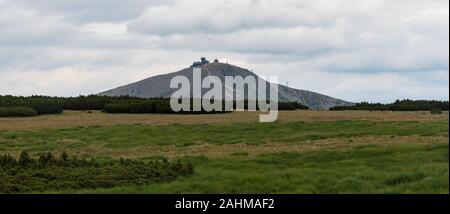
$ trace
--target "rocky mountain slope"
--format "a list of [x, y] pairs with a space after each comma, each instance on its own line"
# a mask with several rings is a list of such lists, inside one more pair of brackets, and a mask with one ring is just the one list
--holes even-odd
[[[187, 77], [192, 83], [193, 75], [192, 67], [177, 72], [151, 77], [137, 82], [99, 93], [99, 95], [110, 96], [116, 96], [127, 95], [147, 98], [166, 97], [170, 97], [172, 93], [178, 90], [170, 88], [170, 82], [173, 77], [179, 75]], [[338, 99], [332, 97], [309, 91], [296, 89], [282, 85], [279, 85], [279, 101], [296, 101], [308, 106], [313, 109], [327, 109], [331, 107], [353, 105], [353, 103]], [[216, 62], [199, 65], [202, 69], [202, 79], [209, 75], [218, 76], [224, 84], [225, 80], [225, 76], [241, 76], [244, 78], [248, 76], [254, 76], [256, 80], [259, 77], [254, 73], [248, 70], [233, 65]], [[210, 89], [203, 89], [202, 94], [208, 90]]]

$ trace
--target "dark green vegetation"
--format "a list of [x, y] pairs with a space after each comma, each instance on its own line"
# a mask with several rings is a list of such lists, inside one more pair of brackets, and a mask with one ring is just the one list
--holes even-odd
[[309, 108], [308, 106], [301, 104], [303, 103], [295, 102], [279, 102], [278, 109], [281, 110], [308, 110]]
[[37, 114], [37, 113], [34, 109], [27, 107], [0, 107], [0, 117], [23, 117], [36, 116]]
[[[176, 113], [187, 114], [185, 113], [194, 114], [221, 113], [226, 113], [225, 108], [225, 102], [222, 102], [222, 110], [220, 111], [212, 110], [214, 111], [205, 111], [202, 107], [201, 111], [196, 112], [194, 111], [185, 111], [175, 112], [170, 108], [170, 99], [154, 99], [150, 100], [132, 102], [110, 103], [105, 105], [104, 111], [108, 113], [130, 113], [134, 114], [151, 113]], [[308, 109], [308, 107], [301, 104], [297, 102], [280, 102], [278, 106], [278, 110], [287, 110]], [[244, 109], [248, 109], [248, 101], [243, 101]], [[190, 100], [190, 109], [193, 110], [193, 100]], [[232, 105], [234, 110], [237, 105], [235, 101]], [[204, 100], [203, 102], [208, 102], [208, 100]]]
[[146, 100], [141, 98], [131, 97], [108, 97], [92, 95], [87, 96], [71, 97], [59, 97], [37, 96], [24, 97], [22, 96], [12, 96], [9, 95], [5, 96], [0, 96], [0, 107], [14, 107], [21, 106], [33, 108], [39, 114], [58, 114], [63, 112], [63, 110], [103, 110], [105, 105], [109, 103], [136, 102]]
[[180, 176], [185, 176], [193, 174], [193, 166], [189, 163], [184, 165], [180, 162], [170, 163], [166, 160], [145, 162], [126, 159], [119, 159], [121, 161], [99, 162], [92, 159], [88, 161], [84, 159], [80, 160], [75, 158], [70, 158], [64, 151], [59, 158], [55, 158], [51, 153], [43, 154], [37, 159], [33, 159], [27, 152], [22, 151], [18, 160], [9, 155], [3, 155], [0, 159], [0, 193], [14, 193], [44, 191], [54, 190], [96, 188], [109, 188], [121, 186], [131, 186], [173, 181]]
[[411, 100], [408, 99], [404, 100], [398, 100], [392, 104], [370, 103], [364, 102], [358, 103], [352, 106], [343, 106], [333, 107], [329, 109], [333, 111], [346, 110], [362, 110], [385, 111], [429, 111], [434, 110], [435, 112], [440, 110], [443, 111], [449, 111], [449, 101], [420, 100]]
[[125, 113], [138, 114], [151, 113], [174, 114], [178, 113], [183, 114], [193, 114], [216, 113], [226, 113], [226, 111], [205, 111], [203, 108], [199, 111], [192, 111], [193, 107], [193, 102], [191, 98], [190, 102], [190, 107], [191, 111], [186, 111], [182, 110], [178, 112], [173, 111], [170, 105], [170, 99], [151, 99], [147, 100], [128, 102], [112, 103], [106, 104], [104, 108], [104, 112], [109, 113]]
[[395, 145], [388, 148], [379, 146], [375, 142], [366, 146], [358, 147], [351, 150], [328, 150], [304, 152], [294, 152], [272, 153], [260, 155], [254, 158], [236, 156], [218, 159], [211, 159], [201, 156], [183, 158], [184, 161], [190, 161], [195, 165], [196, 173], [192, 176], [178, 179], [171, 183], [158, 184], [135, 187], [124, 187], [105, 189], [70, 191], [64, 191], [68, 193], [205, 193], [326, 193], [442, 193], [448, 194], [449, 188], [449, 166], [448, 145], [421, 145], [415, 144]]
[[0, 96], [0, 107], [23, 106], [31, 106], [35, 102], [40, 101], [48, 103], [57, 103], [62, 106], [63, 110], [103, 110], [104, 106], [109, 103], [126, 102], [132, 102], [146, 100], [141, 98], [124, 96], [122, 97], [110, 97], [91, 95], [87, 96], [69, 97], [60, 97], [38, 96], [32, 96], [28, 97], [18, 96], [12, 96], [9, 95], [5, 96]]
[[442, 114], [442, 110], [439, 108], [433, 108], [435, 109], [431, 109], [430, 112], [432, 114]]
[[170, 103], [162, 100], [150, 100], [152, 101], [147, 101], [128, 103], [114, 103], [106, 104], [104, 108], [104, 111], [108, 113], [132, 113], [136, 114], [141, 113], [173, 113], [172, 109], [170, 107]]
[[[191, 113], [195, 114], [210, 113], [223, 113], [226, 111], [213, 111], [209, 112], [204, 110], [198, 112], [190, 111], [174, 112], [170, 107], [170, 98], [151, 98], [147, 99], [127, 96], [115, 97], [100, 96], [94, 95], [74, 97], [55, 97], [41, 96], [21, 97], [11, 96], [0, 96], [0, 107], [28, 107], [34, 109], [39, 114], [59, 114], [63, 112], [63, 110], [102, 110], [108, 113]], [[279, 110], [285, 110], [308, 109], [308, 107], [297, 102], [279, 102]], [[15, 116], [31, 116], [18, 114]], [[247, 109], [247, 101], [245, 101], [245, 108]], [[191, 99], [190, 103], [192, 108], [193, 103]], [[233, 105], [235, 108], [236, 104], [234, 101]]]
[[100, 145], [110, 148], [128, 148], [143, 145], [165, 145], [186, 146], [198, 144], [233, 144], [242, 143], [254, 145], [272, 142], [281, 142], [296, 143], [311, 140], [334, 138], [344, 138], [366, 136], [388, 136], [392, 135], [403, 136], [415, 135], [424, 136], [448, 136], [448, 121], [432, 122], [383, 122], [361, 121], [337, 121], [333, 122], [318, 122], [262, 123], [248, 123], [224, 125], [180, 125], [176, 124], [165, 126], [126, 125], [82, 127], [52, 130], [0, 132], [0, 150], [17, 147], [34, 151], [44, 151], [58, 148], [58, 140], [64, 139], [76, 142], [70, 146], [78, 149], [88, 145]]
[[[23, 150], [29, 151], [31, 155], [37, 156], [51, 152], [66, 151], [81, 158], [95, 157], [109, 167], [109, 161], [113, 160], [115, 168], [120, 166], [119, 158], [125, 156], [145, 162], [166, 158], [174, 161], [189, 162], [195, 166], [195, 173], [186, 177], [182, 176], [170, 182], [154, 183], [130, 183], [118, 185], [84, 187], [70, 186], [62, 188], [48, 188], [48, 192], [85, 193], [449, 193], [448, 119], [442, 121], [401, 121], [393, 122], [357, 121], [267, 123], [253, 123], [210, 125], [130, 125], [96, 126], [59, 129], [48, 129], [33, 131], [0, 131], [0, 154], [17, 154]], [[108, 174], [108, 170], [121, 172], [116, 168], [95, 169], [101, 173]], [[243, 149], [224, 154], [226, 148], [234, 147]], [[218, 148], [217, 153], [206, 150], [211, 147]], [[269, 147], [272, 149], [258, 153], [254, 152]], [[328, 146], [317, 148], [320, 142]], [[73, 174], [69, 169], [66, 174]], [[18, 179], [17, 175], [10, 179]]]
[[59, 114], [63, 112], [63, 107], [64, 105], [62, 101], [54, 98], [40, 96], [22, 97], [4, 96], [0, 96], [0, 107], [26, 107], [34, 109], [38, 114]]

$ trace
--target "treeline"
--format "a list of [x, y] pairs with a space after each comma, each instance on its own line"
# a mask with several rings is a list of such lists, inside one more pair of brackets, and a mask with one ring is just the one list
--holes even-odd
[[406, 99], [404, 100], [398, 100], [393, 103], [389, 104], [373, 103], [364, 102], [358, 103], [352, 106], [342, 106], [334, 107], [330, 108], [331, 111], [350, 110], [360, 110], [383, 111], [431, 111], [435, 112], [444, 111], [449, 111], [449, 101], [422, 100], [412, 100]]
[[[221, 110], [217, 110], [207, 111], [202, 107], [200, 111], [193, 111], [193, 106], [194, 100], [192, 99], [189, 101], [190, 105], [190, 111], [184, 111], [174, 112], [170, 105], [170, 99], [154, 99], [152, 100], [148, 100], [129, 102], [111, 103], [105, 105], [104, 111], [108, 113], [132, 113], [136, 114], [143, 113], [167, 113], [190, 114], [200, 114], [219, 113], [223, 113], [230, 112], [225, 110], [226, 103], [224, 103], [228, 101], [222, 101], [221, 106]], [[278, 110], [284, 110], [309, 109], [309, 107], [297, 102], [278, 102]], [[247, 100], [243, 101], [242, 100], [245, 111], [249, 108], [249, 102]], [[234, 109], [237, 109], [237, 104], [235, 100], [232, 104]], [[206, 102], [209, 100], [205, 100], [202, 102]], [[181, 100], [178, 101], [181, 103]], [[258, 108], [255, 110], [259, 110]]]
[[309, 110], [309, 107], [299, 102], [279, 102], [278, 105], [279, 110]]
[[[41, 110], [45, 108], [47, 109], [50, 105], [57, 107], [60, 111], [65, 110], [103, 110], [105, 105], [109, 103], [126, 102], [133, 102], [147, 100], [154, 100], [127, 96], [111, 97], [92, 95], [87, 96], [69, 97], [60, 97], [38, 96], [31, 96], [27, 97], [21, 96], [14, 96], [8, 95], [6, 96], [0, 96], [0, 107], [10, 107], [23, 106], [30, 107], [37, 110], [39, 115], [46, 112]], [[56, 110], [51, 112], [57, 112]]]
[[127, 96], [110, 97], [106, 96], [88, 95], [90, 96], [82, 96], [74, 97], [60, 98], [64, 104], [64, 109], [67, 110], [104, 110], [105, 104], [118, 103], [132, 103], [146, 101], [160, 101], [165, 99], [163, 98], [143, 98]]
[[157, 100], [156, 99], [152, 100], [147, 100], [135, 102], [125, 102], [113, 103], [109, 103], [104, 106], [104, 111], [108, 113], [131, 113], [135, 114], [146, 113], [174, 113], [170, 106], [170, 102], [169, 100], [161, 99]]
[[172, 114], [206, 114], [223, 113], [228, 112], [224, 110], [218, 111], [207, 111], [202, 107], [200, 111], [193, 111], [193, 100], [190, 101], [190, 111], [173, 111], [170, 105], [170, 99], [166, 99], [155, 99], [138, 101], [128, 102], [122, 102], [112, 103], [106, 104], [104, 108], [104, 112], [111, 113], [125, 113], [138, 114], [149, 113]]
[[64, 103], [62, 99], [54, 97], [36, 96], [25, 97], [7, 96], [0, 96], [0, 107], [5, 107], [9, 109], [4, 109], [4, 111], [11, 111], [12, 113], [15, 111], [20, 111], [21, 109], [16, 107], [24, 107], [33, 109], [38, 114], [58, 114], [63, 112], [64, 107]]
[[113, 103], [134, 103], [146, 101], [155, 101], [161, 104], [165, 99], [160, 98], [150, 99], [126, 96], [114, 97], [99, 96], [95, 95], [72, 97], [60, 97], [38, 96], [31, 96], [27, 97], [21, 96], [12, 96], [9, 95], [5, 96], [0, 96], [0, 113], [0, 117], [12, 116], [35, 116], [30, 113], [33, 109], [37, 115], [46, 114], [59, 114], [63, 112], [63, 110], [104, 110], [105, 105]]
[[34, 109], [27, 107], [0, 107], [0, 117], [27, 117], [34, 116], [38, 115], [36, 111]]
[[27, 152], [23, 151], [18, 160], [8, 154], [0, 156], [0, 193], [43, 192], [41, 191], [72, 189], [83, 189], [108, 188], [120, 186], [143, 185], [161, 182], [170, 182], [181, 176], [187, 176], [194, 173], [194, 169], [191, 163], [171, 162], [165, 159], [154, 161], [146, 162], [121, 158], [120, 160], [105, 162], [100, 162], [93, 159], [88, 160], [71, 157], [64, 152], [58, 157], [50, 153], [40, 155], [39, 158], [32, 158]]
[[[23, 96], [9, 96], [0, 96], [0, 117], [4, 117], [9, 116], [13, 117], [18, 116], [31, 116], [45, 114], [58, 114], [63, 112], [63, 110], [100, 110], [109, 113], [178, 113], [189, 114], [218, 113], [225, 113], [225, 110], [208, 112], [203, 109], [198, 112], [191, 111], [175, 112], [170, 107], [170, 98], [144, 98], [125, 96], [115, 97], [99, 96], [95, 95], [72, 97], [60, 97], [38, 96], [23, 97]], [[279, 110], [310, 109], [306, 106], [297, 102], [280, 102], [278, 106]], [[245, 101], [245, 109], [248, 109], [248, 101]], [[222, 106], [224, 110], [225, 101], [222, 101]], [[191, 108], [192, 110], [193, 99], [191, 99]], [[235, 101], [233, 104], [235, 110], [236, 105]]]

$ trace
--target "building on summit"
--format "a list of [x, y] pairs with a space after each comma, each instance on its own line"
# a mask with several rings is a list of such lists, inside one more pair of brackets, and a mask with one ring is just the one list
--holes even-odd
[[195, 67], [207, 64], [209, 64], [209, 62], [204, 56], [203, 58], [202, 56], [201, 61], [199, 61], [193, 62], [192, 66], [190, 67]]

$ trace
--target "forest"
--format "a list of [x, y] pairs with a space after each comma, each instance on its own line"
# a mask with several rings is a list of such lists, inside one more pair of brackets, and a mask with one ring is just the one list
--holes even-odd
[[[208, 112], [203, 109], [200, 111], [186, 111], [174, 112], [170, 107], [170, 98], [144, 98], [125, 96], [113, 97], [93, 95], [73, 97], [27, 96], [14, 96], [8, 95], [6, 96], [0, 96], [0, 117], [18, 117], [33, 116], [47, 114], [59, 114], [66, 110], [100, 110], [109, 113], [132, 113], [136, 114], [143, 113], [153, 113], [172, 114], [176, 113], [189, 114], [220, 113], [225, 113], [225, 110]], [[306, 106], [297, 102], [280, 102], [278, 106], [279, 110], [310, 109]], [[248, 101], [244, 101], [245, 110], [248, 108]], [[192, 109], [193, 100], [191, 98], [191, 109]], [[222, 101], [222, 108], [226, 104]], [[236, 102], [234, 102], [232, 106], [236, 107]]]
[[354, 110], [359, 110], [382, 111], [433, 111], [431, 112], [448, 111], [449, 109], [449, 101], [423, 100], [412, 100], [406, 99], [404, 100], [397, 100], [393, 103], [387, 104], [376, 103], [372, 103], [364, 102], [358, 103], [352, 106], [342, 106], [334, 107], [330, 108], [331, 111]]

